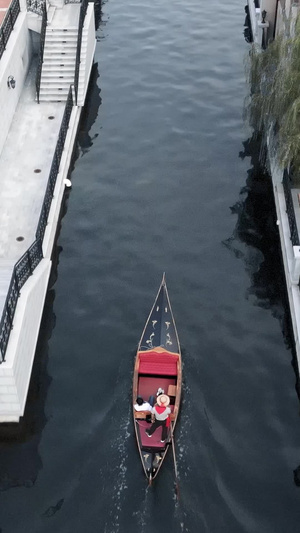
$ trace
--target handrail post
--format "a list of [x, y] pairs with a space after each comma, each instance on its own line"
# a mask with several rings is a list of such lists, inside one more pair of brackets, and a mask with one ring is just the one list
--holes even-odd
[[42, 72], [43, 59], [44, 55], [44, 50], [46, 33], [47, 23], [47, 15], [46, 2], [44, 2], [42, 8], [42, 20], [40, 38], [40, 50], [39, 59], [36, 76], [36, 86], [37, 102], [40, 103], [40, 88]]
[[18, 294], [19, 296], [20, 294], [20, 290], [19, 283], [16, 270], [16, 268], [15, 266], [13, 272], [15, 281]]
[[27, 251], [27, 257], [29, 266], [30, 274], [31, 276], [33, 273], [32, 264], [31, 262], [30, 253], [28, 249]]
[[9, 321], [11, 329], [12, 327], [13, 323], [9, 307], [8, 302], [6, 304], [6, 311]]

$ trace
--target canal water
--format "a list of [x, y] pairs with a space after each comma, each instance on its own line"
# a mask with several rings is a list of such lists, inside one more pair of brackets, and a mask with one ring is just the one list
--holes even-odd
[[[300, 492], [293, 475], [300, 462], [300, 421], [293, 353], [276, 222], [270, 182], [256, 161], [258, 148], [242, 118], [246, 92], [244, 62], [249, 49], [243, 38], [244, 6], [237, 0], [220, 1], [108, 0], [102, 7], [92, 81], [78, 137], [78, 153], [71, 175], [73, 187], [66, 200], [39, 340], [25, 417], [19, 429], [1, 430], [0, 451], [0, 532], [5, 533], [76, 533], [89, 532], [118, 533], [293, 533], [300, 528]], [[182, 409], [175, 437], [179, 484], [179, 501], [174, 492], [174, 467], [171, 452], [153, 488], [146, 485], [135, 443], [130, 408], [132, 372], [136, 347], [164, 270], [183, 352], [184, 374]]]

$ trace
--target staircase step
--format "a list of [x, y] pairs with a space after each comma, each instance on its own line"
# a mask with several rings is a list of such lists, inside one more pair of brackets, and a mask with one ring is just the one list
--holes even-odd
[[46, 34], [61, 35], [69, 35], [76, 34], [76, 36], [78, 32], [78, 28], [77, 27], [71, 28], [59, 28], [53, 27], [50, 25], [48, 25], [46, 30]]
[[[56, 88], [60, 90], [62, 89], [69, 88], [70, 84], [74, 83], [74, 79], [66, 80], [68, 79], [62, 79], [58, 78], [58, 79], [51, 81], [42, 79], [41, 88], [44, 89], [52, 90]], [[82, 83], [78, 83], [79, 87], [83, 87], [83, 82], [80, 82]]]
[[56, 90], [48, 91], [44, 90], [43, 92], [41, 89], [40, 94], [40, 98], [53, 98], [54, 100], [58, 100], [66, 98], [69, 92], [69, 89], [65, 89], [67, 90], [55, 91]]
[[44, 74], [51, 77], [52, 76], [58, 76], [63, 75], [70, 76], [75, 70], [75, 66], [72, 67], [71, 65], [66, 67], [54, 67], [56, 66], [51, 67], [44, 64], [43, 67], [42, 72], [43, 76]]
[[69, 42], [64, 42], [66, 43], [54, 41], [56, 42], [54, 42], [47, 40], [45, 43], [44, 53], [48, 51], [57, 50], [57, 51], [66, 49], [77, 50], [77, 41]]
[[75, 36], [71, 38], [63, 38], [63, 36], [59, 37], [54, 37], [47, 35], [45, 41], [45, 43], [50, 45], [52, 46], [56, 45], [57, 46], [67, 45], [72, 46], [77, 46], [77, 36]]
[[74, 81], [74, 72], [72, 71], [65, 73], [64, 71], [58, 72], [52, 72], [50, 73], [42, 71], [42, 81], [46, 80], [50, 82], [50, 83], [57, 80], [63, 79], [67, 81], [70, 80], [70, 83], [73, 79]]
[[[40, 95], [40, 101], [49, 102], [65, 102], [67, 99], [67, 93], [63, 95], [52, 94], [44, 95]], [[79, 92], [78, 95], [78, 102], [81, 102], [83, 99], [83, 94], [82, 96]]]
[[[40, 94], [46, 95], [53, 94], [58, 94], [60, 95], [67, 94], [69, 90], [69, 84], [67, 87], [67, 85], [64, 87], [59, 87], [56, 89], [53, 87], [41, 87], [40, 90]], [[80, 92], [81, 92], [80, 88], [79, 91]]]
[[47, 33], [51, 31], [51, 32], [55, 33], [56, 32], [66, 32], [64, 33], [75, 31], [77, 32], [78, 30], [78, 26], [71, 26], [60, 28], [53, 26], [51, 26], [51, 24], [47, 26]]
[[45, 61], [45, 60], [49, 58], [52, 59], [58, 58], [59, 59], [63, 56], [67, 57], [68, 58], [74, 58], [75, 60], [76, 55], [76, 51], [74, 50], [70, 50], [66, 49], [63, 51], [59, 51], [61, 52], [55, 51], [45, 50], [45, 52], [43, 58], [44, 63]]
[[[74, 69], [67, 72], [63, 71], [50, 72], [42, 70], [42, 79], [51, 82], [54, 80], [63, 79], [67, 80], [72, 79], [74, 79], [75, 69]], [[84, 75], [79, 75], [79, 81], [84, 81]]]
[[75, 59], [68, 58], [64, 56], [62, 56], [58, 59], [46, 59], [48, 60], [44, 62], [43, 67], [44, 69], [44, 65], [51, 66], [65, 67], [63, 66], [75, 68]]

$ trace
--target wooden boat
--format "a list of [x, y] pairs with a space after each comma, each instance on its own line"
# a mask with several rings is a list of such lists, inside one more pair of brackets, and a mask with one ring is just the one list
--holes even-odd
[[[179, 341], [167, 290], [164, 274], [162, 281], [139, 343], [135, 360], [133, 383], [133, 415], [137, 443], [144, 471], [150, 484], [160, 470], [169, 448], [172, 442], [173, 434], [178, 415], [181, 395], [182, 377], [181, 354]], [[170, 397], [171, 423], [169, 430], [169, 436], [165, 443], [161, 443], [162, 427], [157, 428], [150, 439], [145, 432], [151, 425], [148, 411], [136, 411], [134, 405], [138, 396], [142, 397], [146, 402], [152, 395], [156, 398], [158, 389], [162, 389]]]

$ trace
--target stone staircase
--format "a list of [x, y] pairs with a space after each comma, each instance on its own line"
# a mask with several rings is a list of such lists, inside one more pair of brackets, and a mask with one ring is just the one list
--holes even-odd
[[[70, 84], [74, 82], [77, 43], [78, 27], [57, 28], [48, 23], [46, 31], [40, 90], [40, 101], [66, 101], [69, 90]], [[84, 83], [84, 71], [86, 58], [87, 42], [87, 30], [83, 29], [81, 51], [78, 93], [78, 103], [83, 99]]]

